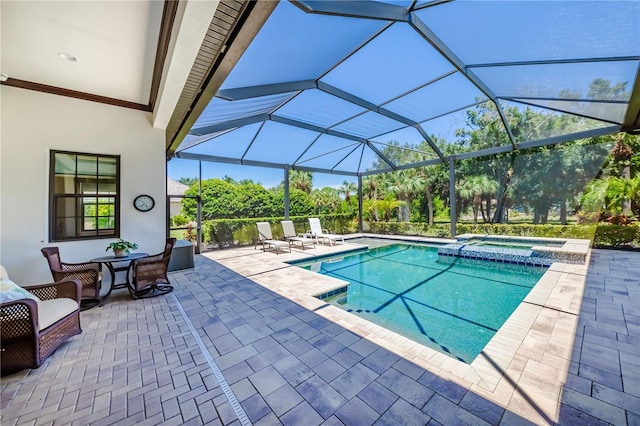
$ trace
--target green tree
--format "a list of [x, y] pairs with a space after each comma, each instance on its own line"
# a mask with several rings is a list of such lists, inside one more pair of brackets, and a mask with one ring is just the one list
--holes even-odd
[[197, 183], [200, 180], [196, 177], [182, 177], [177, 180], [178, 182], [188, 186], [191, 186]]
[[[310, 195], [305, 192], [295, 188], [289, 190], [290, 208], [290, 215], [295, 216], [313, 215], [315, 211], [315, 206]], [[280, 211], [277, 215], [282, 215], [284, 211], [284, 190], [280, 189], [275, 192], [274, 201], [275, 205], [280, 207]]]
[[[493, 221], [502, 223], [505, 219], [506, 205], [516, 176], [521, 183], [527, 181], [531, 183], [531, 193], [536, 193], [536, 198], [531, 200], [537, 220], [545, 221], [548, 209], [555, 203], [559, 204], [564, 212], [568, 201], [575, 198], [575, 193], [580, 191], [574, 181], [575, 171], [580, 181], [586, 172], [574, 168], [579, 162], [569, 158], [560, 159], [554, 158], [551, 163], [537, 163], [542, 169], [525, 163], [522, 167], [515, 167], [520, 153], [514, 152], [496, 155], [485, 160], [469, 162], [468, 169], [461, 172], [461, 178], [473, 174], [487, 174], [498, 182], [497, 205]], [[503, 110], [515, 142], [544, 139], [561, 133], [576, 132], [593, 128], [593, 121], [569, 114], [546, 112], [529, 106], [506, 106]], [[501, 119], [494, 104], [486, 102], [467, 112], [466, 128], [458, 131], [458, 141], [447, 148], [456, 152], [486, 149], [498, 146], [507, 146], [511, 144], [508, 135], [502, 128]], [[612, 85], [609, 80], [595, 79], [589, 85], [585, 94], [564, 90], [559, 93], [566, 98], [579, 98], [587, 96], [592, 99], [607, 100], [629, 99], [625, 81]], [[545, 176], [544, 171], [553, 173], [558, 177], [564, 175], [564, 180], [555, 180], [552, 184], [550, 179], [534, 182], [530, 177], [540, 178]], [[595, 109], [590, 113], [595, 117], [599, 116]], [[540, 187], [546, 180], [548, 188]], [[564, 173], [558, 170], [565, 166]], [[593, 108], [603, 108], [599, 105]], [[592, 161], [591, 157], [586, 161]]]
[[627, 82], [620, 82], [612, 86], [610, 81], [602, 78], [596, 78], [590, 83], [589, 88], [588, 97], [589, 99], [608, 100], [620, 100], [624, 101], [629, 100], [630, 94], [627, 90]]
[[273, 193], [267, 190], [261, 185], [250, 181], [244, 181], [236, 186], [236, 193], [238, 197], [237, 202], [237, 217], [250, 218], [268, 217], [282, 214], [283, 207], [279, 206], [275, 206]]
[[[236, 190], [236, 185], [220, 179], [216, 178], [202, 181], [202, 218], [205, 220], [238, 217], [238, 194]], [[197, 213], [197, 203], [195, 199], [191, 198], [184, 198], [182, 202], [183, 213], [192, 220], [195, 220]], [[198, 196], [198, 184], [190, 186], [185, 192], [185, 195]]]
[[527, 151], [519, 152], [513, 167], [514, 171], [509, 188], [509, 196], [515, 204], [531, 207], [534, 215], [533, 222], [545, 224], [548, 220], [548, 213], [552, 207], [560, 209], [560, 219], [563, 224], [567, 224], [567, 216], [568, 204], [578, 197], [587, 183], [596, 176], [606, 156], [606, 146], [590, 140], [580, 140], [559, 145], [534, 148]]

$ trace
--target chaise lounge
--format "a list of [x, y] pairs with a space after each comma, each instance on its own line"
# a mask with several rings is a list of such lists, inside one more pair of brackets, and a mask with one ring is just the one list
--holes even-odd
[[270, 225], [268, 222], [257, 222], [258, 235], [258, 239], [255, 244], [254, 249], [256, 248], [258, 244], [262, 244], [262, 250], [265, 251], [265, 246], [270, 246], [275, 248], [277, 254], [279, 254], [279, 249], [286, 247], [291, 251], [289, 242], [277, 240], [274, 239], [272, 233]]
[[312, 245], [314, 249], [316, 245], [316, 241], [312, 238], [307, 237], [303, 235], [297, 235], [294, 226], [293, 221], [288, 220], [284, 221], [280, 221], [283, 229], [283, 238], [290, 243], [290, 246], [294, 244], [299, 244], [304, 251], [306, 246]]
[[319, 242], [320, 239], [328, 241], [330, 246], [332, 246], [334, 242], [341, 241], [344, 245], [344, 236], [337, 234], [331, 234], [328, 229], [323, 229], [318, 218], [309, 218], [310, 230], [310, 234]]

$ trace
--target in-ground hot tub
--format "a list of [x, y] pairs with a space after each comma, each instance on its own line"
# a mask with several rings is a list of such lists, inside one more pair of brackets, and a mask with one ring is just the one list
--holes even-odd
[[572, 239], [546, 238], [482, 235], [474, 234], [466, 234], [457, 237], [457, 242], [441, 246], [438, 251], [438, 255], [488, 260], [544, 266], [549, 266], [555, 262], [575, 264], [584, 264], [590, 245], [590, 240]]

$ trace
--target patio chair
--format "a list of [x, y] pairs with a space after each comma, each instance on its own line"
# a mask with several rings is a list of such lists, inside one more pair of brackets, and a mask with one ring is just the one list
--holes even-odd
[[68, 263], [61, 260], [58, 247], [45, 247], [40, 250], [47, 260], [53, 279], [56, 282], [71, 280], [78, 280], [82, 283], [81, 302], [81, 310], [85, 310], [94, 307], [102, 302], [102, 298], [100, 292], [102, 283], [101, 264], [94, 262]]
[[303, 235], [298, 235], [296, 234], [293, 222], [289, 220], [284, 221], [280, 221], [283, 229], [283, 238], [290, 243], [290, 246], [294, 244], [300, 244], [303, 250], [305, 250], [305, 246], [312, 245], [315, 249], [316, 242], [313, 238], [309, 238]]
[[67, 280], [55, 283], [45, 284], [23, 288], [4, 277], [0, 279], [1, 294], [0, 303], [0, 350], [1, 376], [29, 368], [37, 368], [63, 343], [69, 338], [82, 332], [80, 324], [80, 307], [82, 283], [78, 280]]
[[127, 287], [131, 295], [134, 299], [155, 297], [170, 293], [173, 289], [167, 276], [172, 250], [176, 242], [176, 238], [166, 238], [164, 251], [157, 254], [148, 256], [138, 259], [132, 261], [127, 272]]
[[258, 239], [255, 244], [254, 251], [258, 244], [262, 244], [262, 250], [265, 251], [265, 245], [274, 247], [276, 251], [276, 254], [279, 254], [279, 248], [287, 247], [291, 252], [290, 243], [285, 241], [275, 240], [273, 237], [270, 225], [268, 222], [257, 222], [258, 235]]
[[321, 239], [324, 240], [328, 240], [330, 246], [332, 246], [334, 242], [341, 241], [344, 245], [344, 236], [337, 234], [331, 234], [329, 230], [322, 228], [320, 222], [319, 218], [309, 218], [310, 230], [310, 235], [318, 241]]

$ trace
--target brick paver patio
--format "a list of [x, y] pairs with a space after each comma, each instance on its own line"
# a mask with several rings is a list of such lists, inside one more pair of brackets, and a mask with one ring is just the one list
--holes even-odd
[[321, 276], [311, 282], [307, 271], [281, 263], [288, 259], [346, 248], [340, 245], [277, 255], [252, 248], [211, 252], [197, 256], [195, 269], [170, 274], [176, 289], [171, 295], [134, 301], [125, 290], [115, 290], [104, 305], [81, 313], [83, 333], [70, 339], [38, 369], [27, 370], [2, 378], [0, 412], [1, 425], [219, 424], [352, 425], [567, 424], [640, 425], [640, 252], [592, 250], [589, 266], [555, 264], [473, 364], [463, 364], [353, 317], [310, 296], [310, 291], [335, 285]]

